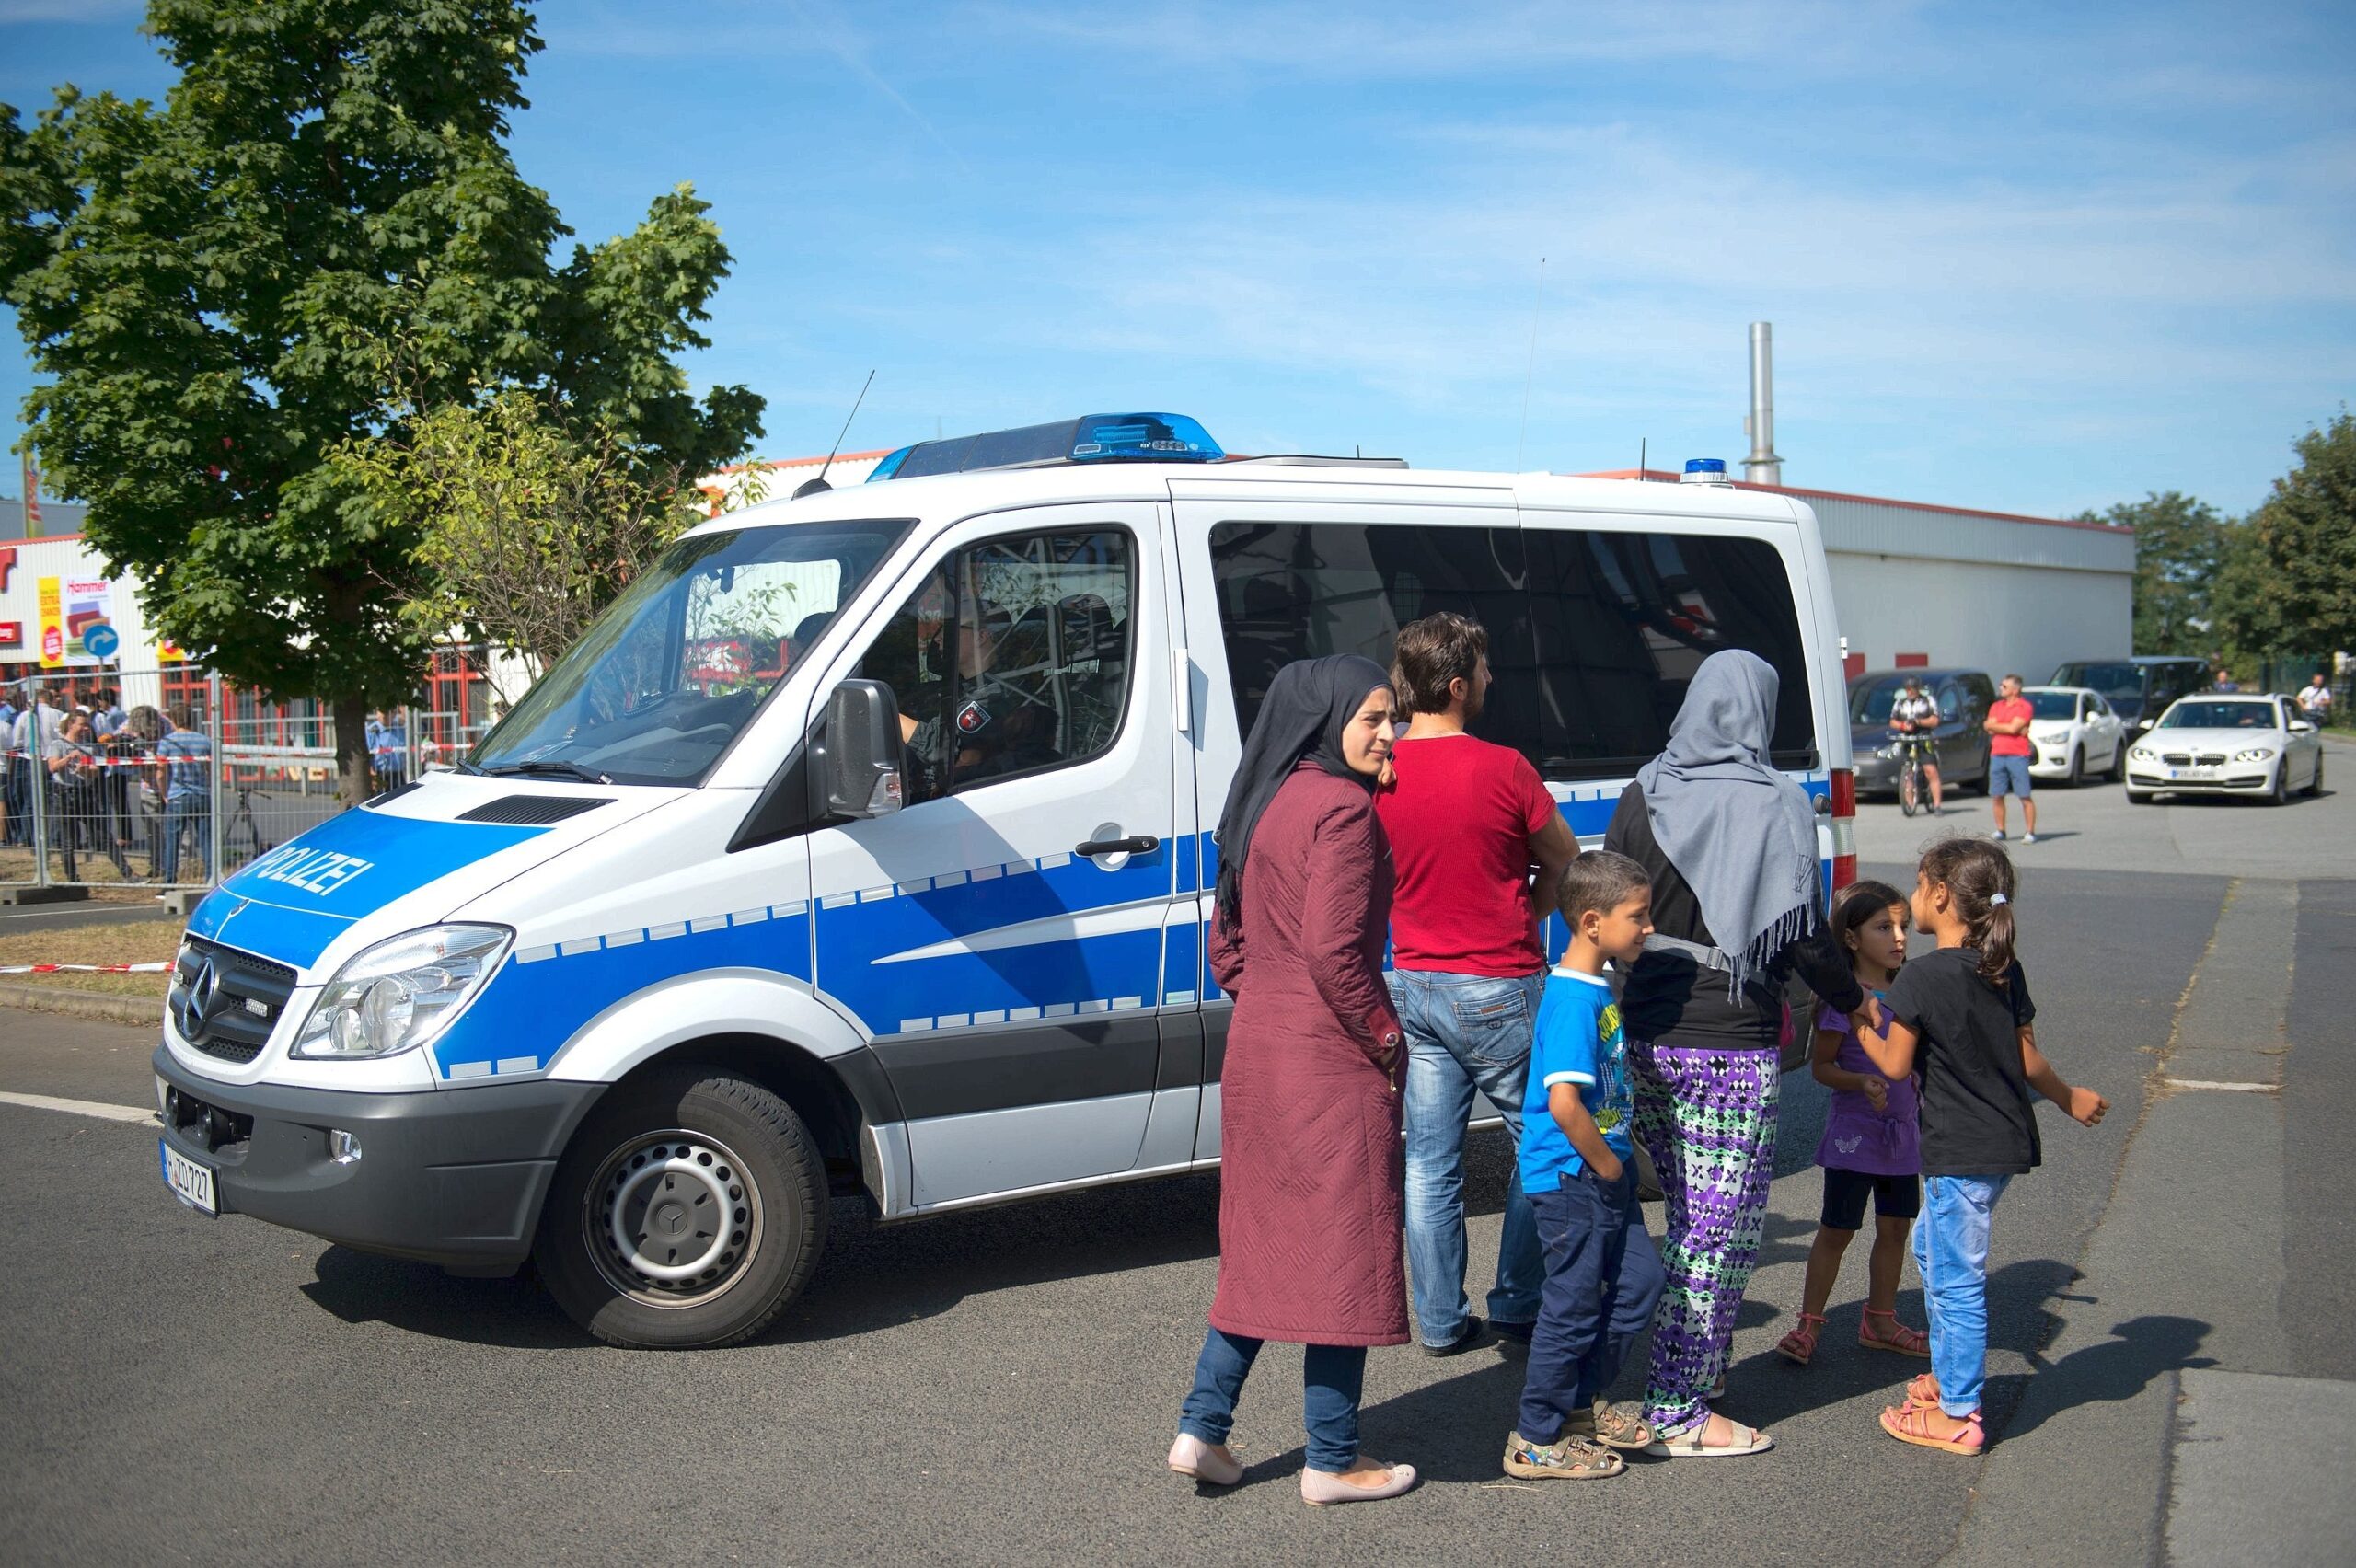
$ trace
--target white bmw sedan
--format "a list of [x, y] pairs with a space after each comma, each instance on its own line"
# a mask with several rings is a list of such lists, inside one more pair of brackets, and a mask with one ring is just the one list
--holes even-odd
[[2213, 694], [2181, 698], [2170, 706], [2152, 730], [2131, 744], [2128, 755], [2128, 798], [2131, 803], [2148, 803], [2159, 793], [2229, 793], [2259, 795], [2280, 805], [2294, 788], [2314, 796], [2322, 790], [2322, 751], [2316, 726], [2298, 715], [2291, 699], [2278, 695], [2243, 696]]
[[2030, 735], [2034, 747], [2029, 770], [2033, 778], [2063, 779], [2075, 786], [2093, 774], [2117, 778], [2126, 757], [2123, 723], [2100, 694], [2087, 687], [2048, 686], [2027, 687], [2023, 695], [2032, 707]]

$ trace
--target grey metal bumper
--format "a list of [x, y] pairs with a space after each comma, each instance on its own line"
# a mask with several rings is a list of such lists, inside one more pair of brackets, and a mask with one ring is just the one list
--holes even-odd
[[[606, 1085], [549, 1081], [399, 1094], [353, 1093], [276, 1086], [220, 1084], [187, 1072], [159, 1046], [153, 1068], [176, 1093], [167, 1113], [163, 1136], [178, 1152], [214, 1170], [220, 1212], [243, 1214], [357, 1249], [474, 1272], [510, 1268], [527, 1256], [540, 1208], [565, 1143]], [[338, 1164], [328, 1149], [331, 1128], [352, 1133], [360, 1142], [360, 1159]]]

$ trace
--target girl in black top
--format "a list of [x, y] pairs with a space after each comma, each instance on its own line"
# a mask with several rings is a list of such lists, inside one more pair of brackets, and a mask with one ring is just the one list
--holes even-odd
[[1986, 1446], [1980, 1412], [1987, 1345], [1986, 1271], [1992, 1211], [2011, 1180], [2039, 1163], [2040, 1144], [2028, 1089], [2033, 1088], [2085, 1126], [2100, 1122], [2109, 1104], [2097, 1091], [2067, 1084], [2037, 1047], [2034, 1032], [2035, 1008], [2015, 951], [2014, 869], [2004, 850], [1986, 841], [1957, 838], [1935, 844], [1922, 859], [1911, 906], [1918, 931], [1936, 938], [1936, 951], [1909, 961], [1888, 990], [1891, 1023], [1885, 1036], [1860, 1032], [1858, 1043], [1885, 1076], [1920, 1075], [1921, 1144], [1926, 1196], [1912, 1244], [1929, 1309], [1932, 1373], [1914, 1378], [1904, 1404], [1881, 1412], [1883, 1429], [1910, 1444], [1971, 1455]]

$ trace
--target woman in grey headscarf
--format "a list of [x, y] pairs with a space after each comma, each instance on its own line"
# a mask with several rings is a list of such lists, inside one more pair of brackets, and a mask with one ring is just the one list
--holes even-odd
[[1690, 1458], [1761, 1452], [1773, 1439], [1711, 1411], [1760, 1241], [1773, 1162], [1786, 976], [1795, 972], [1834, 1009], [1862, 1020], [1873, 1008], [1824, 926], [1815, 814], [1806, 792], [1772, 765], [1768, 754], [1780, 682], [1774, 668], [1748, 651], [1724, 651], [1705, 659], [1692, 680], [1665, 750], [1623, 792], [1604, 846], [1638, 860], [1652, 875], [1654, 935], [1627, 980], [1621, 1005], [1634, 1095], [1635, 1130], [1653, 1162], [1665, 1195], [1664, 1291], [1655, 1321], [1644, 1414], [1663, 1436], [1654, 1451]]

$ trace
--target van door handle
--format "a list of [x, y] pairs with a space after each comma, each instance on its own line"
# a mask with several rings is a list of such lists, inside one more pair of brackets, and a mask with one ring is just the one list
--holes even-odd
[[1088, 841], [1076, 846], [1073, 853], [1085, 859], [1116, 854], [1145, 855], [1152, 853], [1160, 847], [1161, 840], [1153, 836], [1140, 835], [1120, 839]]

